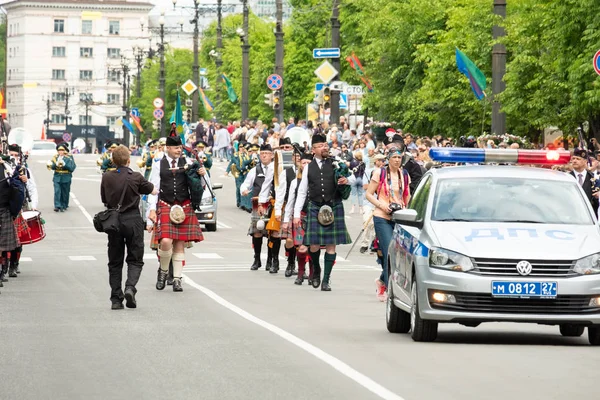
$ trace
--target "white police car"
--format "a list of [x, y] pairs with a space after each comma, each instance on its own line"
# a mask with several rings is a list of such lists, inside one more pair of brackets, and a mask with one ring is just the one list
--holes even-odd
[[[592, 208], [579, 184], [568, 174], [547, 169], [516, 166], [475, 165], [432, 169], [424, 176], [407, 209], [395, 212], [392, 219], [397, 222], [389, 250], [390, 277], [386, 315], [387, 328], [392, 333], [410, 333], [414, 341], [432, 341], [437, 338], [438, 323], [457, 323], [474, 327], [483, 322], [516, 322], [558, 325], [563, 336], [581, 336], [586, 326], [591, 345], [600, 345], [600, 230]], [[569, 153], [517, 150], [456, 149], [431, 149], [432, 158], [441, 162], [553, 164], [569, 162]]]

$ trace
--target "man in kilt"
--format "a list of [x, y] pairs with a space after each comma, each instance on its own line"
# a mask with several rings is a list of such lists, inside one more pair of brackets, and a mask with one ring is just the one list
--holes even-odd
[[[265, 144], [260, 147], [259, 162], [248, 173], [240, 189], [242, 196], [246, 196], [251, 193], [254, 202], [251, 215], [251, 221], [248, 232], [248, 235], [252, 236], [252, 244], [254, 251], [254, 261], [251, 266], [251, 270], [258, 270], [262, 265], [260, 256], [263, 242], [263, 237], [268, 235], [266, 228], [266, 219], [270, 200], [275, 197], [275, 189], [273, 181], [274, 174], [273, 151], [270, 145]], [[274, 270], [276, 273], [279, 268], [279, 262], [278, 257], [281, 243], [281, 239], [277, 233], [277, 237], [270, 238], [271, 246], [268, 246], [268, 255], [267, 259], [266, 270], [270, 272]]]
[[298, 277], [293, 284], [302, 285], [305, 278], [305, 266], [308, 259], [310, 272], [308, 277], [310, 286], [312, 284], [313, 270], [313, 265], [308, 256], [308, 247], [303, 244], [304, 235], [307, 221], [306, 212], [308, 205], [308, 199], [306, 199], [303, 205], [300, 217], [301, 219], [301, 226], [296, 226], [292, 223], [293, 215], [296, 202], [299, 184], [302, 178], [302, 172], [307, 165], [309, 165], [313, 158], [312, 154], [303, 153], [300, 157], [301, 159], [298, 168], [299, 171], [296, 179], [292, 181], [288, 190], [288, 194], [282, 228], [286, 235], [286, 249], [290, 243], [295, 251], [298, 262]]
[[[310, 246], [309, 254], [314, 266], [314, 271], [312, 282], [314, 288], [321, 286], [322, 291], [331, 291], [330, 279], [332, 270], [336, 259], [336, 245], [352, 243], [346, 228], [344, 211], [341, 192], [341, 186], [349, 184], [347, 178], [343, 177], [336, 179], [336, 168], [333, 159], [329, 157], [329, 148], [325, 137], [321, 135], [314, 135], [312, 139], [312, 148], [314, 157], [310, 164], [304, 168], [294, 209], [294, 218], [293, 222], [296, 227], [301, 226], [301, 213], [304, 203], [308, 198], [307, 219], [307, 227], [304, 239], [304, 244]], [[321, 285], [320, 246], [325, 246], [324, 267], [323, 281]]]
[[[179, 136], [166, 138], [166, 151], [160, 162], [154, 165], [149, 182], [159, 189], [159, 194], [149, 196], [149, 218], [155, 225], [155, 233], [159, 243], [158, 253], [160, 264], [156, 286], [157, 290], [163, 290], [165, 286], [170, 263], [173, 262], [173, 292], [179, 292], [183, 291], [181, 280], [185, 256], [184, 251], [186, 242], [199, 242], [203, 240], [202, 232], [191, 202], [190, 187], [186, 173], [186, 165], [191, 164], [193, 160], [187, 159], [182, 155], [183, 147]], [[208, 179], [207, 173], [204, 168], [198, 168], [198, 174]], [[185, 218], [180, 218], [183, 214]]]
[[[30, 170], [26, 165], [22, 165], [19, 178], [26, 186], [26, 193], [25, 202], [22, 210], [17, 217], [14, 222], [17, 230], [17, 235], [18, 239], [23, 233], [30, 231], [27, 223], [23, 217], [22, 211], [36, 210], [38, 205], [38, 197], [37, 186]], [[14, 249], [10, 252], [10, 258], [8, 271], [9, 277], [17, 277], [20, 272], [19, 263], [22, 251], [22, 245], [19, 241], [19, 246]], [[8, 146], [9, 154], [16, 168], [22, 156], [20, 146], [16, 144], [12, 144]]]
[[8, 163], [0, 159], [0, 250], [2, 265], [0, 272], [0, 287], [4, 286], [2, 282], [7, 280], [5, 276], [8, 270], [8, 253], [19, 246], [17, 233], [10, 210], [10, 201], [12, 190], [8, 178], [12, 176], [14, 170]]

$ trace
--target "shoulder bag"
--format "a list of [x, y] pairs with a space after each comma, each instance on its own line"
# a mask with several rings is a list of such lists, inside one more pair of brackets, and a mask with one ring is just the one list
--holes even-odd
[[101, 233], [111, 234], [119, 232], [120, 218], [120, 209], [122, 205], [124, 198], [125, 193], [128, 186], [128, 180], [126, 180], [118, 205], [116, 209], [108, 209], [100, 212], [95, 215], [93, 219], [93, 223], [96, 230]]

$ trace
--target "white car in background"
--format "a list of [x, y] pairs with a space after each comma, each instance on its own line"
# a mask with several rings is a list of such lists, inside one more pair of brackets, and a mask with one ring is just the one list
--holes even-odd
[[56, 154], [56, 144], [54, 141], [36, 140], [33, 144], [32, 150], [29, 153], [29, 155], [34, 156], [43, 156], [52, 155]]

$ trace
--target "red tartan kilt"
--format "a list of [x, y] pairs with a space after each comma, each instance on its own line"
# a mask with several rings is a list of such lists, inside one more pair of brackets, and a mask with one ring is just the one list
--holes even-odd
[[17, 230], [17, 237], [19, 237], [24, 233], [28, 232], [29, 228], [25, 219], [23, 217], [21, 212], [14, 221], [14, 225], [16, 230]]
[[157, 205], [157, 217], [156, 236], [159, 242], [164, 238], [168, 238], [174, 240], [178, 240], [186, 242], [199, 242], [204, 239], [199, 223], [189, 200], [187, 200], [181, 204], [185, 212], [186, 217], [183, 223], [177, 225], [172, 223], [169, 216], [171, 206], [160, 200]]

